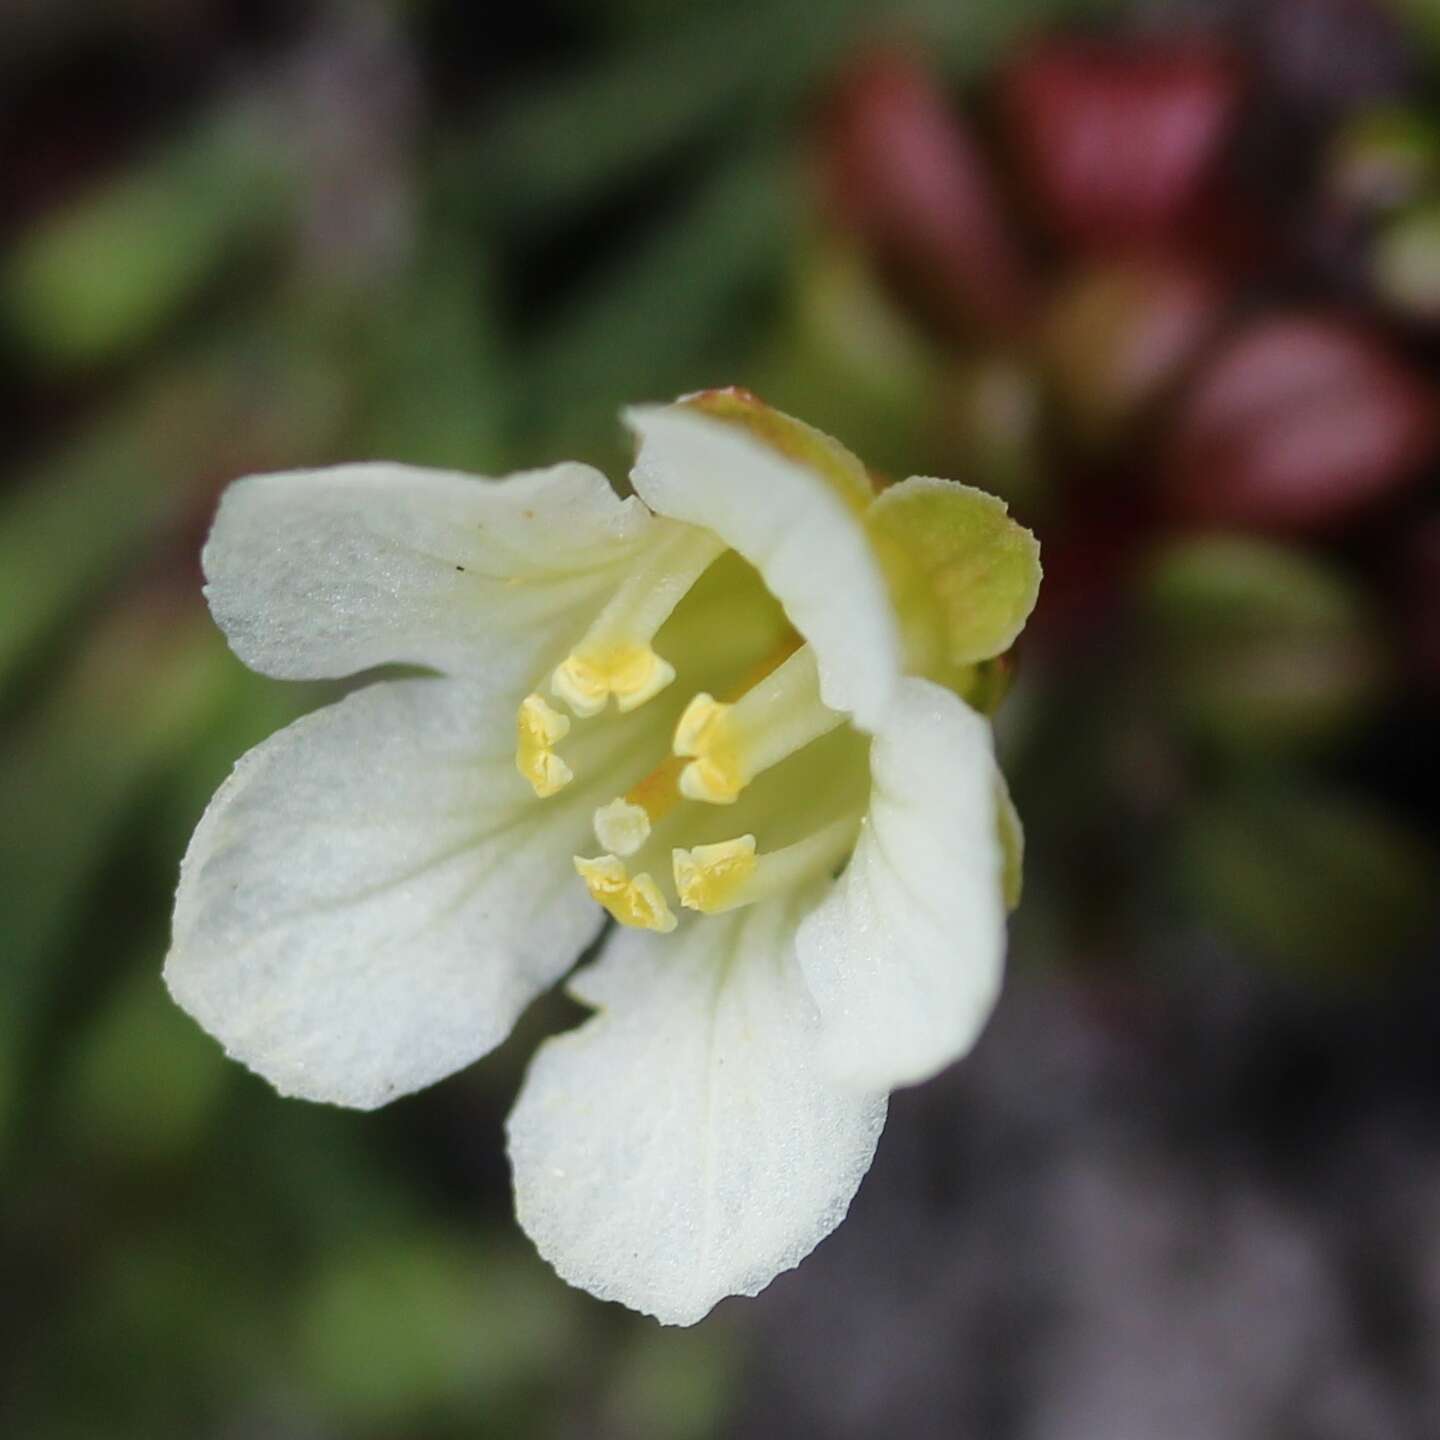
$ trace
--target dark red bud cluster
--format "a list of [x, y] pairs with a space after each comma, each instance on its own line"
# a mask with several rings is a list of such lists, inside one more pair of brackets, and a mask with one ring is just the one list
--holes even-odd
[[[995, 82], [999, 147], [982, 146], [976, 130], [913, 60], [888, 52], [851, 71], [831, 106], [824, 150], [831, 207], [920, 315], [956, 338], [983, 336], [992, 348], [1030, 368], [1059, 407], [1069, 437], [1091, 450], [1137, 441], [1141, 421], [1158, 442], [1141, 477], [1163, 513], [1181, 524], [1295, 533], [1329, 530], [1404, 487], [1440, 448], [1436, 394], [1372, 324], [1321, 308], [1240, 317], [1261, 245], [1240, 265], [1224, 243], [1247, 229], [1231, 159], [1248, 78], [1234, 51], [1206, 38], [1163, 41], [1052, 41], [1020, 54]], [[1419, 164], [1415, 126], [1394, 120], [1355, 128], [1341, 154], [1345, 194], [1391, 191]], [[1383, 276], [1413, 315], [1425, 314], [1440, 287], [1440, 220], [1411, 224]], [[1046, 238], [1079, 258], [1047, 292], [1034, 281], [1018, 225], [989, 164], [1007, 152]]]

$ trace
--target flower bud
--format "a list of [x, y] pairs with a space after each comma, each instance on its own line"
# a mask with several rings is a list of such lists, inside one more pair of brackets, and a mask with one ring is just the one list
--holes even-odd
[[1174, 542], [1156, 554], [1145, 577], [1142, 601], [1163, 679], [1161, 690], [1179, 722], [1197, 736], [1235, 751], [1272, 751], [1312, 745], [1344, 735], [1369, 713], [1387, 689], [1390, 669], [1379, 627], [1364, 596], [1342, 574], [1319, 560], [1269, 542], [1230, 536], [1209, 536]]
[[933, 398], [940, 363], [935, 353], [902, 312], [855, 245], [830, 239], [805, 251], [796, 267], [783, 321], [768, 352], [759, 389], [780, 398], [785, 408], [811, 417], [820, 428], [845, 435], [882, 473], [909, 474], [930, 450]]
[[42, 218], [16, 241], [0, 265], [0, 322], [42, 370], [63, 374], [110, 364], [149, 341], [184, 312], [236, 256], [252, 251], [283, 224], [292, 191], [282, 152], [252, 124], [224, 115]]
[[1440, 181], [1440, 130], [1425, 116], [1406, 108], [1389, 107], [1362, 113], [1341, 129], [1331, 147], [1326, 184], [1328, 193], [1343, 209], [1364, 214], [1389, 211], [1412, 202], [1425, 190]]
[[1046, 478], [1043, 450], [1044, 407], [1040, 384], [1031, 370], [1004, 355], [988, 355], [962, 365], [942, 386], [938, 428], [942, 451], [977, 484], [1033, 512], [1044, 507]]
[[878, 55], [852, 74], [838, 89], [823, 135], [825, 177], [831, 202], [842, 223], [862, 237], [895, 273], [898, 282], [948, 329], [962, 332], [976, 327], [1004, 334], [1021, 325], [1028, 303], [1028, 285], [1019, 252], [983, 154], [973, 136], [923, 69], [899, 55]]
[[1085, 270], [1063, 287], [1051, 309], [1044, 332], [1044, 356], [1060, 401], [1079, 436], [1091, 444], [1104, 443], [1174, 381], [1215, 329], [1225, 297], [1222, 285], [1206, 271], [1178, 260], [1139, 260]]
[[1227, 52], [1200, 42], [1126, 46], [1071, 42], [1040, 47], [1009, 69], [1002, 82], [1001, 101], [1021, 170], [1045, 219], [1063, 239], [1091, 251], [1150, 244], [1173, 235], [1189, 219], [1212, 179], [1237, 108], [1240, 82]]
[[1163, 482], [1167, 507], [1176, 517], [1193, 524], [1297, 532], [1333, 526], [1401, 487], [1434, 452], [1438, 436], [1435, 398], [1428, 386], [1368, 331], [1342, 321], [1317, 316], [1291, 315], [1261, 320], [1240, 333], [1209, 361], [1186, 394], [1174, 421], [1165, 456]]
[[1375, 285], [1382, 298], [1394, 309], [1408, 318], [1428, 325], [1440, 322], [1440, 201], [1433, 201], [1391, 221], [1377, 238], [1373, 260]]

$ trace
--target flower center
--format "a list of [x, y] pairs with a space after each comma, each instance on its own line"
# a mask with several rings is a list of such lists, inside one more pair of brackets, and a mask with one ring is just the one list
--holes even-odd
[[[764, 630], [747, 630], [742, 618], [745, 591], [708, 582], [666, 636], [662, 648], [716, 686], [724, 699], [699, 689], [678, 712], [670, 748], [645, 776], [593, 812], [593, 829], [604, 854], [575, 858], [575, 869], [594, 899], [619, 923], [667, 934], [678, 925], [675, 907], [713, 915], [763, 900], [841, 863], [855, 844], [862, 804], [854, 785], [832, 784], [834, 767], [864, 773], [855, 744], [841, 744], [826, 763], [798, 780], [793, 772], [818, 740], [841, 729], [845, 717], [821, 702], [816, 657], [766, 600], [772, 616]], [[621, 716], [651, 701], [676, 679], [676, 667], [655, 652], [654, 638], [725, 548], [713, 535], [691, 526], [677, 526], [627, 578], [569, 655], [550, 675], [550, 691], [582, 722], [596, 719], [614, 695]], [[573, 722], [537, 693], [522, 701], [517, 719], [516, 766], [542, 800], [555, 794], [576, 776], [557, 750]], [[758, 662], [742, 658], [753, 640], [764, 646]], [[761, 849], [756, 832], [785, 842]]]

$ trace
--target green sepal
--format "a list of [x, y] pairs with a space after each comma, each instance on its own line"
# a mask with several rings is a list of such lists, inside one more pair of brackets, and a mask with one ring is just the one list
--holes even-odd
[[1036, 537], [1010, 517], [1004, 500], [953, 481], [916, 477], [889, 488], [876, 500], [865, 520], [886, 571], [905, 637], [907, 669], [963, 693], [974, 681], [972, 668], [1003, 654], [1013, 645], [1035, 605], [1042, 574]]
[[988, 717], [994, 717], [1011, 689], [1015, 671], [1014, 660], [1008, 655], [1001, 655], [967, 668], [957, 673], [950, 688], [973, 709]]
[[1025, 842], [1023, 825], [1003, 774], [997, 768], [995, 786], [997, 813], [997, 830], [1003, 854], [1002, 889], [1007, 910], [1015, 911], [1022, 897]]

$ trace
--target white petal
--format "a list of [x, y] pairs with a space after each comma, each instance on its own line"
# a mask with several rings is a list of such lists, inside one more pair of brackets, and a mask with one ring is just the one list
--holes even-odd
[[600, 472], [575, 463], [495, 480], [387, 463], [252, 476], [227, 489], [203, 556], [211, 611], [239, 657], [256, 670], [283, 678], [337, 677], [393, 661], [427, 665], [446, 672], [486, 676], [492, 686], [526, 685], [565, 653], [610, 594], [655, 522], [636, 500], [621, 501]]
[[1002, 848], [998, 830], [996, 772], [989, 723], [949, 692], [924, 680], [906, 680], [872, 745], [871, 810], [850, 864], [825, 900], [804, 920], [798, 939], [800, 961], [823, 1018], [825, 1062], [834, 1078], [867, 1090], [923, 1081], [968, 1051], [991, 1012], [1002, 978], [1006, 936]]
[[819, 663], [822, 699], [833, 708], [851, 713], [863, 728], [874, 728], [899, 681], [901, 660], [900, 638], [886, 582], [858, 514], [825, 479], [786, 458], [736, 427], [679, 406], [632, 408], [624, 418], [641, 442], [632, 477], [637, 492], [656, 512], [711, 529], [756, 567], [794, 625], [813, 646]]
[[570, 856], [588, 832], [593, 793], [538, 802], [513, 766], [514, 709], [471, 682], [418, 679], [376, 684], [292, 725], [245, 755], [204, 814], [183, 863], [165, 977], [175, 998], [234, 1055], [285, 1093], [367, 1109], [431, 1083], [475, 1059], [502, 1041], [527, 1001], [561, 975], [599, 928], [600, 913], [575, 881]]
[[884, 1099], [834, 1088], [821, 1074], [815, 1053], [817, 1019], [794, 960], [794, 900], [695, 921], [666, 939], [621, 930], [572, 988], [601, 1011], [578, 1029], [546, 1042], [533, 1062], [508, 1126], [518, 1217], [542, 1254], [569, 1283], [674, 1324], [693, 1324], [728, 1294], [752, 1295], [802, 1259], [839, 1223], [870, 1164], [884, 1117]]

